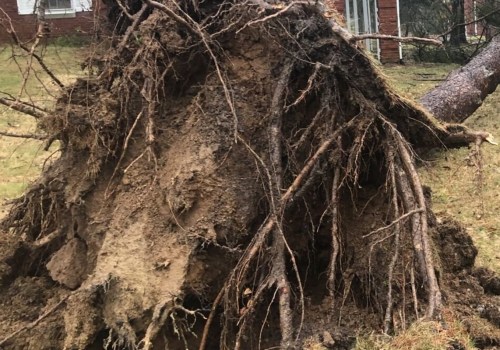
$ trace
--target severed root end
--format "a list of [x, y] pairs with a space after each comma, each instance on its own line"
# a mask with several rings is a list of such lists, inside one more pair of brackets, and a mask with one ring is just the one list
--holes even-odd
[[443, 141], [446, 146], [454, 148], [455, 147], [461, 147], [469, 144], [474, 143], [478, 146], [485, 142], [487, 142], [493, 145], [498, 145], [493, 136], [489, 132], [481, 131], [474, 131], [470, 129], [463, 125], [457, 124], [450, 124], [445, 127], [449, 134], [447, 138]]

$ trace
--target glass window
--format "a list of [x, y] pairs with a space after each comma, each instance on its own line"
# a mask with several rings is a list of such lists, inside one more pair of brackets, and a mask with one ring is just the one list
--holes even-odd
[[48, 8], [51, 9], [71, 9], [72, 7], [71, 0], [48, 0]]
[[[346, 0], [345, 5], [348, 28], [351, 33], [360, 34], [378, 33], [377, 22], [377, 0]], [[366, 39], [365, 44], [366, 48], [374, 53], [378, 53], [378, 41], [374, 39]]]

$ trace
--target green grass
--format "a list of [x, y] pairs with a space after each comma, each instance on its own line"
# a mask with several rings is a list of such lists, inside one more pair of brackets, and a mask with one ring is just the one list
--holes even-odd
[[[44, 152], [42, 142], [28, 139], [22, 139], [0, 136], [0, 203], [20, 195], [26, 188], [30, 182], [38, 176], [44, 163], [54, 152], [54, 148]], [[70, 82], [77, 76], [82, 74], [79, 65], [84, 53], [83, 49], [50, 45], [39, 52], [43, 56], [46, 63], [58, 78], [65, 84]], [[19, 95], [23, 79], [21, 72], [25, 72], [28, 64], [27, 57], [17, 50], [13, 51], [10, 46], [2, 46], [0, 50], [0, 91], [17, 96]], [[53, 105], [59, 89], [42, 70], [38, 64], [34, 62], [32, 71], [27, 79], [26, 88], [20, 97], [24, 100], [29, 100], [37, 104], [49, 107]], [[33, 133], [37, 132], [36, 122], [33, 118], [14, 111], [4, 106], [0, 106], [0, 130], [12, 133]]]
[[382, 69], [391, 84], [396, 90], [398, 92], [408, 98], [416, 100], [422, 96], [428, 91], [441, 83], [451, 71], [460, 66], [453, 64], [440, 64], [424, 63], [426, 64], [397, 65], [383, 66]]
[[372, 335], [358, 338], [354, 350], [399, 350], [403, 349], [408, 350], [443, 350], [451, 348], [450, 343], [454, 342], [463, 346], [465, 350], [469, 350], [476, 349], [472, 341], [466, 332], [464, 326], [454, 319], [450, 319], [447, 323], [448, 328], [443, 328], [441, 324], [437, 322], [425, 321], [420, 321], [413, 324], [405, 331], [393, 337], [382, 336], [374, 334]]
[[[483, 167], [481, 172], [468, 160], [472, 150], [466, 148], [444, 151], [440, 150], [427, 155], [425, 165], [420, 168], [423, 183], [431, 187], [433, 191], [433, 207], [438, 216], [451, 216], [460, 221], [471, 235], [479, 251], [477, 265], [488, 267], [500, 273], [500, 205], [500, 146], [493, 146], [489, 144], [484, 144], [481, 149], [483, 157]], [[385, 67], [384, 71], [391, 83], [397, 91], [410, 98], [417, 99], [440, 82], [435, 80], [444, 79], [448, 73], [457, 66], [448, 64], [425, 64], [421, 65]], [[500, 140], [500, 122], [499, 118], [500, 104], [500, 91], [497, 91], [486, 98], [483, 104], [465, 123], [470, 128], [489, 132]], [[477, 176], [482, 175], [482, 180]]]

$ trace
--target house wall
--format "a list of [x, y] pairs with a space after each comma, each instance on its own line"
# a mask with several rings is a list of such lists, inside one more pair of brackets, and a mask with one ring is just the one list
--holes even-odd
[[[397, 0], [378, 0], [378, 10], [379, 32], [380, 34], [384, 34], [396, 36], [398, 35], [398, 27]], [[380, 59], [382, 63], [397, 63], [400, 61], [399, 48], [399, 43], [387, 40], [380, 40]], [[335, 0], [333, 4], [339, 13], [344, 14], [345, 12], [345, 0]], [[330, 2], [333, 0], [325, 0], [325, 2]]]
[[[51, 18], [47, 19], [50, 31], [50, 37], [56, 37], [64, 35], [91, 35], [94, 31], [94, 17], [100, 12], [99, 6], [94, 6], [94, 11], [88, 12], [77, 12], [76, 17], [60, 18]], [[10, 18], [18, 36], [23, 40], [29, 40], [33, 38], [36, 33], [37, 28], [36, 19], [36, 15], [19, 15], [16, 0], [2, 0], [0, 6]], [[1, 25], [8, 25], [0, 13], [0, 43], [10, 42], [10, 36]]]
[[[379, 28], [379, 33], [388, 35], [397, 36], [399, 35], [398, 30], [398, 21], [397, 4], [396, 0], [378, 0]], [[399, 48], [399, 43], [391, 40], [380, 40], [381, 59], [382, 63], [395, 63], [400, 61]]]
[[[470, 24], [466, 26], [467, 35], [470, 36], [485, 34], [487, 33], [482, 32], [485, 30], [483, 21], [478, 21], [480, 22]], [[464, 0], [465, 22], [471, 22], [475, 20], [474, 15], [475, 15], [474, 2], [473, 0]], [[477, 1], [477, 6], [481, 6], [482, 0]]]

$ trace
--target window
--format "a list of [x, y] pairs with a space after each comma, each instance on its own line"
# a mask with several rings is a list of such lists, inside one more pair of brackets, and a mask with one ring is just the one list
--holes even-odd
[[71, 0], [48, 0], [48, 9], [52, 10], [53, 9], [72, 9], [72, 7]]
[[[377, 0], [346, 0], [345, 4], [346, 16], [349, 31], [356, 34], [378, 33], [377, 5]], [[379, 49], [378, 40], [368, 39], [365, 42], [366, 48], [370, 51], [377, 54]]]
[[[68, 15], [75, 14], [76, 12], [91, 11], [92, 4], [92, 0], [46, 0], [48, 5], [47, 12], [48, 15], [55, 15], [59, 14]], [[36, 13], [36, 7], [39, 0], [17, 0], [18, 10], [19, 14], [24, 15], [30, 15]], [[0, 0], [1, 3], [4, 0]]]

